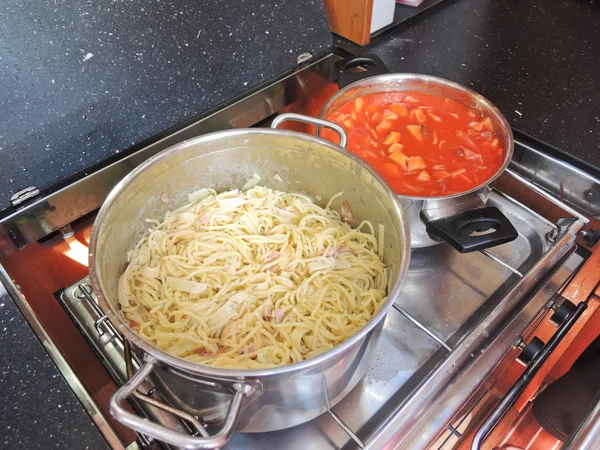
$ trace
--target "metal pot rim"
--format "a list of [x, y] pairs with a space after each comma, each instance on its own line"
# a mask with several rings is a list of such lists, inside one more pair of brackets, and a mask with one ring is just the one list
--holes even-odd
[[[410, 257], [410, 234], [403, 207], [387, 182], [373, 169], [361, 159], [348, 150], [321, 138], [303, 133], [286, 130], [261, 129], [257, 128], [219, 131], [199, 136], [174, 145], [158, 153], [142, 163], [120, 181], [109, 194], [99, 211], [92, 229], [89, 246], [89, 269], [92, 286], [102, 309], [120, 333], [134, 345], [164, 364], [188, 373], [223, 379], [238, 380], [247, 377], [262, 378], [279, 376], [303, 371], [324, 363], [342, 353], [349, 347], [366, 336], [376, 325], [382, 321], [398, 296], [407, 273]], [[371, 174], [382, 186], [392, 200], [396, 213], [400, 218], [401, 233], [404, 244], [402, 250], [402, 262], [397, 280], [389, 293], [386, 301], [364, 327], [344, 342], [318, 356], [300, 362], [278, 367], [265, 369], [234, 369], [218, 368], [189, 361], [172, 355], [154, 346], [141, 338], [125, 324], [118, 311], [114, 310], [111, 303], [106, 299], [102, 285], [96, 273], [96, 251], [99, 232], [110, 207], [123, 189], [146, 169], [172, 154], [201, 142], [218, 139], [226, 135], [254, 135], [252, 134], [286, 135], [325, 146], [355, 161]], [[220, 147], [205, 153], [207, 154], [224, 150]]]
[[[498, 178], [510, 164], [514, 150], [514, 139], [511, 127], [507, 120], [497, 107], [485, 97], [470, 89], [458, 83], [442, 78], [429, 75], [410, 73], [389, 73], [391, 74], [377, 75], [365, 78], [350, 84], [341, 89], [328, 100], [319, 113], [319, 117], [325, 119], [324, 115], [333, 103], [345, 95], [350, 90], [380, 82], [393, 81], [418, 80], [448, 87], [466, 93], [478, 103], [487, 108], [493, 113], [495, 121], [499, 123], [506, 132], [507, 138], [504, 160], [502, 164], [492, 176], [472, 189], [454, 194], [437, 196], [416, 196], [401, 194], [394, 194], [400, 198], [404, 198], [412, 200], [439, 200], [452, 199], [465, 195], [475, 193], [483, 187], [490, 184]], [[398, 92], [403, 91], [398, 88]]]

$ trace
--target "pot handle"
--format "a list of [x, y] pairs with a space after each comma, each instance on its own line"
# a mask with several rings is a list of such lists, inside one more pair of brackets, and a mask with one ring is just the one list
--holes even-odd
[[[510, 221], [497, 207], [490, 206], [486, 207], [473, 209], [450, 216], [430, 221], [426, 224], [426, 230], [430, 236], [444, 241], [448, 243], [461, 253], [467, 253], [492, 247], [513, 241], [518, 237], [518, 233]], [[490, 230], [495, 230], [485, 234], [479, 234]]]
[[335, 123], [325, 120], [294, 113], [283, 113], [276, 117], [271, 124], [271, 128], [276, 129], [282, 123], [286, 121], [296, 121], [320, 127], [328, 128], [336, 132], [340, 137], [340, 141], [339, 145], [344, 148], [346, 148], [347, 140], [347, 134], [341, 126]]
[[140, 368], [129, 381], [122, 386], [111, 398], [109, 404], [111, 415], [119, 422], [135, 431], [154, 438], [171, 445], [191, 450], [198, 449], [214, 449], [224, 446], [232, 435], [241, 409], [244, 397], [252, 394], [256, 390], [252, 385], [239, 382], [234, 385], [235, 392], [231, 401], [223, 426], [217, 434], [206, 438], [187, 435], [151, 422], [146, 418], [142, 418], [126, 410], [123, 406], [126, 400], [150, 374], [157, 364], [156, 360], [148, 359]]
[[[381, 75], [392, 73], [378, 56], [373, 54], [370, 54], [362, 56], [345, 58], [339, 63], [338, 70], [338, 78], [337, 82], [340, 89], [341, 89], [355, 82], [372, 76]], [[354, 71], [352, 70], [361, 67], [365, 69], [364, 71]]]

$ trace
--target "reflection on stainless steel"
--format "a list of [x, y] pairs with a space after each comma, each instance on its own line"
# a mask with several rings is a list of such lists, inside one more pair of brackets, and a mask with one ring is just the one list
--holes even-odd
[[[465, 423], [465, 428], [472, 419], [472, 414], [475, 408], [485, 397], [485, 392], [480, 395], [459, 419], [453, 423], [449, 423], [446, 427], [447, 430], [452, 431], [448, 435], [442, 442], [436, 441], [435, 443], [439, 443], [438, 447], [434, 446], [431, 447], [427, 450], [442, 450], [448, 441], [449, 441], [453, 434], [458, 434], [459, 439], [462, 438], [462, 434], [458, 433], [458, 431]], [[444, 433], [442, 432], [442, 437]]]
[[[535, 217], [537, 221], [545, 223], [551, 230], [546, 236], [550, 235], [554, 238], [550, 240], [553, 244], [555, 242], [562, 229], [567, 227], [576, 219], [567, 217], [559, 219], [556, 223], [551, 222], [543, 216], [532, 210], [516, 199], [508, 196], [500, 191], [496, 190], [496, 193], [500, 196], [507, 199], [514, 205], [520, 207], [520, 210], [524, 211], [528, 214], [526, 215]], [[514, 211], [518, 214], [517, 210]]]
[[471, 450], [480, 450], [481, 446], [488, 435], [493, 429], [527, 386], [531, 380], [554, 350], [560, 343], [564, 337], [583, 313], [587, 307], [587, 303], [581, 301], [574, 312], [560, 327], [558, 331], [554, 334], [543, 348], [532, 360], [525, 371], [518, 379], [487, 418], [476, 433], [471, 445]]
[[106, 440], [113, 449], [125, 449], [116, 433], [111, 427], [102, 413], [73, 371], [46, 331], [42, 326], [39, 320], [12, 281], [10, 277], [2, 265], [0, 265], [0, 291], [4, 287], [9, 295], [15, 303], [22, 314], [35, 333], [52, 360], [64, 377], [66, 381], [77, 397], [82, 405]]
[[[411, 257], [411, 263], [404, 286], [403, 294], [396, 303], [446, 342], [452, 337], [452, 341], [458, 341], [464, 333], [461, 328], [484, 304], [488, 305], [504, 295], [509, 287], [516, 282], [512, 271], [481, 253], [459, 254], [447, 245], [413, 250]], [[493, 190], [487, 203], [501, 209], [519, 231], [519, 237], [514, 241], [489, 250], [491, 255], [523, 273], [528, 272], [549, 248], [551, 243], [546, 240], [545, 235], [553, 228], [550, 224], [529, 211], [516, 206], [510, 197], [500, 195]]]
[[600, 394], [598, 394], [594, 400], [593, 400], [584, 420], [568, 439], [561, 448], [561, 450], [596, 450], [600, 448]]
[[574, 209], [565, 204], [559, 199], [553, 196], [543, 189], [532, 183], [511, 169], [507, 169], [506, 172], [512, 177], [524, 184], [528, 187], [533, 190], [552, 203], [570, 214], [574, 217], [587, 224], [589, 221], [586, 216]]
[[600, 217], [600, 180], [593, 175], [564, 162], [559, 161], [546, 153], [535, 148], [516, 138], [515, 143], [515, 150], [511, 167], [514, 171], [535, 184], [548, 191], [558, 198], [580, 210], [596, 217]]
[[361, 449], [365, 448], [364, 444], [340, 418], [330, 409], [328, 409], [328, 413], [336, 422], [356, 443]]
[[172, 145], [208, 132], [225, 129], [251, 126], [270, 116], [295, 101], [318, 90], [327, 84], [332, 75], [334, 55], [329, 54], [300, 70], [269, 84], [250, 95], [236, 101], [227, 107], [208, 111], [202, 118], [180, 130], [118, 161], [96, 171], [75, 182], [44, 197], [34, 200], [21, 207], [6, 211], [0, 217], [0, 259], [66, 225], [101, 206], [111, 189], [129, 172], [151, 156]]

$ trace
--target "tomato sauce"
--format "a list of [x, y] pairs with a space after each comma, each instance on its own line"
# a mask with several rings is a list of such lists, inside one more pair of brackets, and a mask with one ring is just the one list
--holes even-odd
[[[329, 114], [326, 118], [341, 125], [348, 135], [348, 148], [372, 165], [388, 182], [396, 193], [411, 196], [441, 196], [468, 191], [492, 177], [503, 163], [503, 150], [493, 129], [491, 119], [456, 102], [442, 97], [416, 92], [389, 92], [365, 95], [343, 105], [337, 110]], [[322, 137], [339, 143], [339, 139], [332, 130], [321, 130]]]

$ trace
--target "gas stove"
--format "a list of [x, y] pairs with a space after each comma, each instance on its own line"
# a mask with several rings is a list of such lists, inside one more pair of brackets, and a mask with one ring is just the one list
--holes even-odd
[[[519, 231], [518, 240], [487, 250], [462, 255], [448, 246], [442, 245], [413, 250], [408, 274], [400, 296], [387, 318], [375, 354], [365, 377], [349, 395], [323, 415], [305, 424], [277, 432], [252, 434], [236, 433], [224, 448], [241, 449], [285, 448], [292, 449], [389, 448], [400, 444], [404, 448], [424, 448], [446, 425], [453, 433], [461, 427], [451, 421], [460, 407], [464, 405], [503, 355], [520, 336], [524, 326], [553, 306], [556, 292], [576, 270], [583, 258], [575, 253], [575, 236], [585, 221], [577, 218], [553, 223], [500, 190], [493, 190], [488, 203], [501, 209]], [[103, 314], [87, 277], [62, 292], [60, 301], [119, 385], [128, 380], [126, 367], [131, 357], [121, 336]], [[147, 396], [131, 398], [139, 413], [166, 426], [194, 434], [200, 431], [182, 413], [160, 408], [160, 391], [147, 382], [142, 389]], [[514, 174], [524, 188], [530, 189], [525, 180]], [[149, 441], [141, 436], [140, 445], [149, 445]], [[133, 369], [139, 367], [139, 362], [132, 358]], [[567, 217], [570, 209], [565, 206], [564, 212]], [[447, 443], [442, 441], [437, 448], [442, 448]]]
[[[299, 426], [271, 433], [235, 433], [224, 449], [346, 449], [358, 448], [451, 449], [461, 436], [486, 392], [492, 390], [503, 360], [530, 353], [531, 331], [549, 310], [561, 311], [565, 308], [559, 293], [587, 257], [576, 242], [588, 220], [578, 210], [596, 213], [585, 194], [597, 180], [587, 172], [546, 153], [543, 146], [517, 134], [515, 152], [511, 166], [497, 182], [487, 204], [499, 207], [520, 233], [515, 241], [487, 250], [462, 255], [445, 244], [412, 250], [410, 267], [399, 298], [388, 315], [366, 376], [345, 398], [316, 419]], [[0, 222], [7, 235], [0, 235], [0, 257], [4, 257], [58, 229], [69, 235], [68, 223], [97, 209], [115, 184], [134, 167], [162, 149], [199, 134], [230, 127], [260, 126], [277, 112], [296, 111], [315, 115], [319, 109], [306, 109], [308, 101], [320, 92], [331, 96], [331, 81], [335, 76], [335, 56], [328, 55], [205, 114], [200, 119], [141, 150], [101, 168], [63, 188], [26, 202]], [[55, 295], [117, 385], [123, 385], [140, 366], [124, 340], [101, 311], [87, 277]], [[194, 417], [164, 403], [159, 389], [147, 382], [129, 399], [132, 407], [149, 420], [191, 435], [210, 435], [215, 430], [203, 423], [203, 417]], [[35, 327], [67, 379], [113, 448], [158, 448], [167, 446], [139, 434], [135, 442], [118, 442], [118, 433], [100, 410], [107, 410], [96, 405], [41, 327]], [[31, 323], [39, 324], [36, 314], [15, 287], [10, 294]], [[568, 324], [572, 311], [557, 321], [557, 333]], [[1, 273], [4, 283], [14, 288], [8, 276]], [[532, 352], [529, 363], [537, 356]]]

